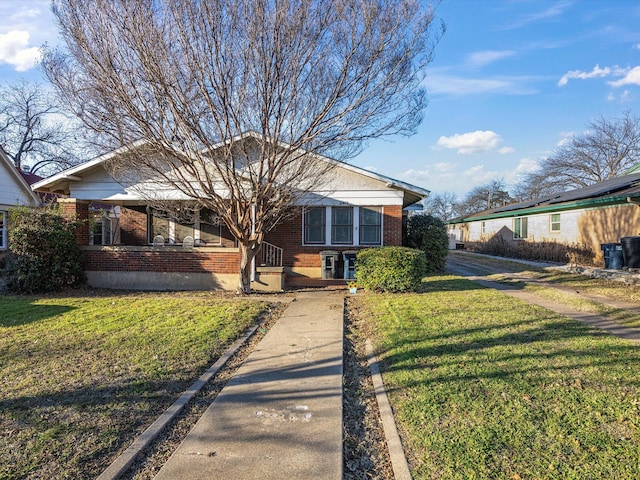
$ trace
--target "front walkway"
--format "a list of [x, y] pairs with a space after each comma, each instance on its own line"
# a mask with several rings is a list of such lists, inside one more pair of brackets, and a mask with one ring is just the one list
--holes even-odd
[[315, 291], [300, 293], [215, 400], [155, 478], [159, 480], [202, 479], [220, 478], [225, 480], [246, 479], [309, 479], [338, 480], [342, 479], [342, 401], [343, 291]]
[[[464, 266], [448, 264], [446, 269], [451, 273], [465, 277], [478, 283], [486, 287], [499, 290], [505, 294], [535, 305], [540, 306], [554, 312], [608, 332], [619, 337], [636, 342], [640, 342], [640, 329], [627, 327], [618, 324], [600, 315], [577, 310], [567, 305], [555, 302], [525, 291], [519, 290], [500, 282], [488, 280], [481, 275], [477, 275], [469, 270], [465, 269]], [[612, 301], [603, 301], [604, 304], [616, 304], [617, 307], [623, 309], [635, 308], [628, 304]], [[521, 278], [521, 281], [533, 283], [541, 283]], [[550, 286], [552, 288], [558, 287]]]

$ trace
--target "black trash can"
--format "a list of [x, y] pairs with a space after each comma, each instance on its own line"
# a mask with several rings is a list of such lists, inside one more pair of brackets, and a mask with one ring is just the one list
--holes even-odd
[[620, 270], [624, 266], [623, 257], [622, 245], [619, 243], [606, 243], [601, 245], [601, 249], [603, 252], [604, 260], [606, 269], [613, 269]]
[[629, 268], [640, 268], [640, 236], [630, 236], [626, 237], [622, 237], [620, 240], [622, 246], [622, 250], [624, 261], [624, 265]]
[[332, 250], [325, 250], [320, 252], [321, 260], [321, 271], [322, 279], [333, 279], [338, 278], [337, 276], [339, 256], [339, 252]]

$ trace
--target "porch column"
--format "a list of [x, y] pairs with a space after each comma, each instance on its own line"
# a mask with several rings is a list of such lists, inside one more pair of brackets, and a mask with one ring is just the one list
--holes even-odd
[[64, 198], [56, 200], [61, 207], [62, 213], [66, 218], [78, 220], [81, 224], [75, 233], [77, 244], [81, 246], [84, 245], [89, 245], [89, 201], [85, 200], [80, 200], [73, 198]]

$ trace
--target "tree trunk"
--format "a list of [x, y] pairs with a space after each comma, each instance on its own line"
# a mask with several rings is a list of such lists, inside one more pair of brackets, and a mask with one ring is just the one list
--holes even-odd
[[239, 274], [238, 294], [247, 295], [251, 293], [251, 284], [252, 262], [259, 250], [258, 245], [254, 242], [250, 242], [247, 244], [239, 242], [239, 246], [241, 255]]

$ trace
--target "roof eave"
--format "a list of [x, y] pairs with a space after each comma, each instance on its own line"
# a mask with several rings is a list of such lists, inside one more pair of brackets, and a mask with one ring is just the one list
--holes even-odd
[[470, 222], [514, 217], [519, 217], [532, 214], [551, 213], [559, 211], [602, 206], [606, 206], [619, 204], [636, 203], [634, 202], [629, 202], [627, 198], [637, 198], [640, 202], [640, 196], [620, 195], [622, 196], [613, 196], [583, 200], [573, 202], [561, 203], [504, 212], [500, 212], [492, 214], [461, 218], [448, 221], [447, 224], [451, 224], [470, 223]]

